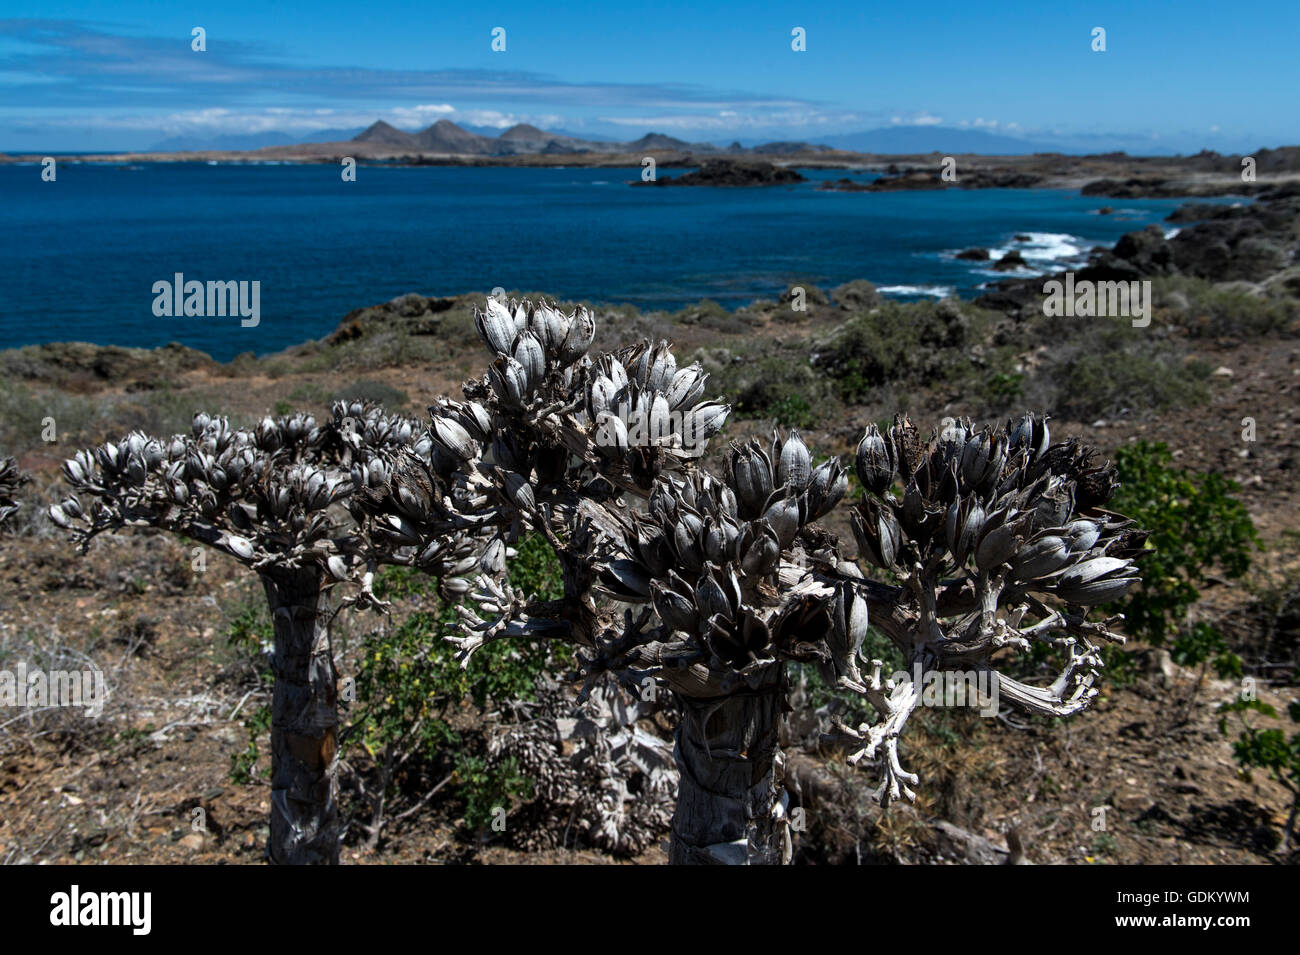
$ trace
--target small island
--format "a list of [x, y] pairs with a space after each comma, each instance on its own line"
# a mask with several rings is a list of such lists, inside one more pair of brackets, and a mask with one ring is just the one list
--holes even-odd
[[728, 159], [709, 159], [698, 170], [675, 177], [668, 176], [650, 180], [636, 180], [631, 183], [635, 186], [704, 186], [743, 187], [785, 185], [807, 181], [805, 177], [794, 169], [777, 165], [768, 161], [745, 162]]

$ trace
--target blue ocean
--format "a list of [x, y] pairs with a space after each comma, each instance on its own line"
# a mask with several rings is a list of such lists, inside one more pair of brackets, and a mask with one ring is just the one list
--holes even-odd
[[[359, 167], [356, 182], [344, 182], [335, 165], [98, 164], [61, 162], [54, 182], [42, 182], [39, 164], [0, 165], [0, 347], [73, 340], [147, 348], [177, 341], [226, 360], [242, 352], [268, 353], [331, 332], [349, 310], [413, 291], [432, 296], [502, 289], [545, 291], [558, 297], [671, 309], [709, 298], [729, 308], [777, 295], [794, 282], [828, 287], [863, 277], [898, 299], [978, 294], [982, 285], [999, 277], [988, 262], [957, 260], [953, 254], [972, 245], [991, 249], [994, 258], [1015, 247], [1034, 271], [1047, 272], [1082, 264], [1092, 246], [1113, 244], [1123, 233], [1160, 221], [1183, 200], [1104, 200], [1065, 190], [958, 190], [872, 194], [817, 190], [823, 179], [872, 177], [838, 170], [801, 170], [811, 181], [793, 186], [754, 189], [630, 187], [642, 170], [573, 168]], [[239, 317], [156, 317], [153, 287], [180, 272], [187, 280], [260, 282], [260, 322], [244, 328]]]

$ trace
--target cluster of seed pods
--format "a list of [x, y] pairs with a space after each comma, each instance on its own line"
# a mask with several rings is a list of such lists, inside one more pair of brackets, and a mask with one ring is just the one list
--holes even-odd
[[[1146, 536], [1131, 529], [1131, 522], [1103, 510], [1116, 487], [1113, 468], [1095, 466], [1076, 440], [1052, 445], [1046, 420], [1029, 414], [997, 430], [974, 428], [969, 421], [952, 421], [923, 443], [912, 424], [901, 416], [885, 434], [872, 424], [857, 448], [856, 470], [862, 485], [870, 492], [851, 517], [861, 556], [876, 567], [902, 571], [940, 561], [950, 573], [966, 570], [1001, 576], [1011, 592], [1047, 592], [1070, 604], [1092, 605], [1114, 601], [1138, 580], [1134, 559]], [[893, 494], [897, 482], [902, 484], [902, 495]]]

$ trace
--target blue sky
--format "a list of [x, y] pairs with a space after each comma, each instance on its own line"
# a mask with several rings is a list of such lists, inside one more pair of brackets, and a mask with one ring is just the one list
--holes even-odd
[[[1300, 142], [1300, 3], [1291, 0], [1233, 5], [1185, 0], [1156, 3], [782, 3], [441, 3], [233, 2], [194, 4], [140, 0], [25, 3], [0, 0], [0, 151], [143, 149], [168, 136], [204, 137], [277, 131], [293, 136], [364, 126], [378, 117], [408, 129], [442, 119], [503, 128], [518, 121], [585, 134], [631, 139], [653, 130], [696, 141], [822, 137], [899, 124], [963, 126], [1064, 146], [1191, 152], [1203, 147], [1228, 152]], [[206, 29], [207, 52], [191, 51], [191, 28]], [[791, 51], [791, 29], [806, 29], [807, 52]], [[506, 52], [491, 51], [492, 28], [506, 29]], [[1106, 29], [1106, 52], [1091, 50], [1091, 30]]]

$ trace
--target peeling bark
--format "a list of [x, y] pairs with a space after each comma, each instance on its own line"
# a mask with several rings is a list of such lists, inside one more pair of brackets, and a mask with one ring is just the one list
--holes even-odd
[[772, 666], [757, 689], [744, 688], [727, 695], [705, 698], [677, 694], [684, 713], [677, 727], [674, 754], [680, 777], [669, 852], [671, 864], [779, 864], [782, 859], [782, 840], [776, 818], [777, 795], [775, 769], [785, 676], [779, 664]]
[[320, 573], [314, 569], [273, 572], [262, 577], [273, 620], [275, 637], [271, 741], [272, 777], [269, 859], [276, 864], [338, 864], [340, 832], [337, 805], [336, 743], [338, 722], [336, 684]]

